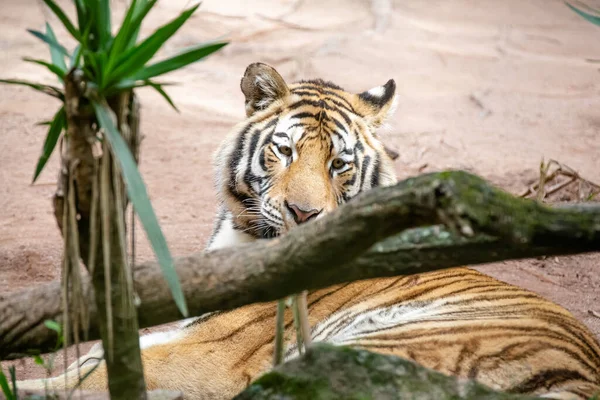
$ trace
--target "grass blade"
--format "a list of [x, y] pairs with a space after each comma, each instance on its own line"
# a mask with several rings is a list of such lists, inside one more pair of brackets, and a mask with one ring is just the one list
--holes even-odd
[[81, 41], [80, 35], [78, 31], [64, 12], [53, 0], [43, 0], [46, 5], [50, 8], [63, 24], [67, 30], [76, 40]]
[[67, 50], [61, 45], [57, 42], [55, 38], [51, 39], [50, 37], [43, 33], [35, 30], [29, 29], [26, 30], [33, 35], [46, 43], [50, 45], [51, 49], [53, 48], [61, 53], [66, 56], [70, 56]]
[[46, 62], [42, 60], [27, 58], [23, 58], [24, 61], [31, 62], [40, 65], [44, 66], [47, 68], [59, 78], [60, 82], [64, 82], [63, 81], [65, 75], [65, 72], [60, 69], [59, 67], [53, 64]]
[[32, 183], [36, 181], [46, 164], [53, 151], [64, 128], [66, 128], [66, 114], [63, 106], [61, 107], [54, 117], [50, 124], [49, 128], [43, 147], [42, 153], [38, 160], [33, 176]]
[[178, 277], [173, 265], [173, 261], [165, 239], [147, 194], [146, 188], [130, 150], [115, 126], [113, 113], [106, 103], [93, 100], [92, 103], [99, 123], [103, 130], [115, 157], [118, 161], [127, 188], [128, 196], [140, 220], [154, 251], [178, 308], [185, 317], [189, 314]]
[[[567, 2], [565, 4], [572, 10], [579, 15], [588, 21], [596, 25], [600, 26], [600, 16], [593, 15], [586, 12], [578, 8]], [[595, 10], [591, 9], [596, 12], [600, 12], [599, 10]]]
[[119, 58], [116, 64], [118, 66], [114, 71], [109, 73], [109, 82], [113, 83], [128, 75], [134, 74], [142, 68], [146, 62], [150, 60], [163, 44], [188, 20], [198, 7], [200, 5], [196, 5], [180, 14], [177, 18], [161, 27], [145, 40], [137, 46], [126, 52]]
[[162, 85], [154, 83], [148, 81], [148, 85], [155, 89], [172, 107], [175, 111], [180, 112], [178, 108], [175, 105], [172, 100], [164, 90], [163, 91]]
[[138, 71], [132, 78], [139, 80], [145, 80], [179, 69], [199, 60], [217, 51], [228, 44], [227, 42], [202, 44], [183, 51], [177, 55], [160, 62], [145, 67]]
[[64, 101], [64, 95], [62, 91], [58, 88], [53, 86], [41, 84], [20, 80], [4, 79], [0, 79], [0, 83], [17, 85], [26, 86], [46, 94]]

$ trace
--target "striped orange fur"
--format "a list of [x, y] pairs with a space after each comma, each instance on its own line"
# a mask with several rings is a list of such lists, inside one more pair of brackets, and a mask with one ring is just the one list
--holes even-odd
[[[313, 340], [358, 347], [376, 352], [400, 356], [449, 375], [475, 379], [493, 388], [516, 393], [529, 393], [557, 399], [588, 399], [600, 390], [600, 346], [588, 329], [563, 308], [531, 292], [505, 283], [468, 268], [456, 268], [430, 273], [349, 283], [308, 293], [309, 318]], [[321, 217], [359, 193], [376, 186], [393, 184], [396, 180], [391, 159], [375, 133], [393, 107], [395, 85], [393, 81], [360, 94], [349, 93], [332, 84], [317, 80], [288, 85], [274, 69], [263, 64], [251, 64], [242, 80], [248, 119], [234, 129], [221, 146], [215, 159], [216, 179], [221, 206], [208, 250], [283, 234], [299, 224]], [[189, 399], [228, 399], [270, 368], [274, 337], [275, 303], [263, 303], [205, 315], [177, 330], [142, 337], [142, 358], [148, 387], [183, 390]], [[297, 357], [292, 316], [288, 309], [285, 316], [286, 359]], [[81, 384], [86, 389], [105, 389], [106, 373], [103, 364]], [[93, 366], [86, 359], [103, 354], [96, 349], [78, 361], [84, 373]], [[67, 373], [67, 386], [73, 386], [78, 378], [73, 365]], [[42, 388], [44, 384], [40, 380], [20, 382], [21, 387]], [[63, 375], [47, 382], [52, 387], [63, 387], [65, 380]]]

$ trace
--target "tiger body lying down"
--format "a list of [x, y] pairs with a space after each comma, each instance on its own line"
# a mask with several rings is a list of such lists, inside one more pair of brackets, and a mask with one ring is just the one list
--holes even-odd
[[[475, 379], [495, 389], [561, 399], [587, 399], [600, 390], [600, 346], [588, 329], [563, 308], [528, 291], [502, 282], [468, 268], [457, 268], [430, 273], [349, 283], [311, 292], [308, 296], [309, 319], [313, 340], [353, 346], [406, 358], [446, 374]], [[275, 70], [263, 64], [252, 64], [247, 69], [241, 84], [245, 96], [248, 119], [234, 129], [217, 152], [215, 162], [221, 207], [208, 250], [280, 235], [299, 224], [321, 217], [361, 192], [376, 186], [393, 184], [396, 180], [392, 161], [374, 133], [392, 109], [395, 87], [394, 81], [360, 94], [351, 94], [332, 84], [318, 80], [287, 85]], [[227, 399], [235, 395], [271, 366], [274, 338], [275, 303], [263, 303], [205, 315], [175, 331], [152, 334], [141, 338], [143, 366], [148, 389], [162, 388], [182, 390], [189, 399]], [[103, 363], [81, 384], [84, 389], [102, 390], [106, 389], [106, 373]], [[286, 360], [297, 356], [291, 311], [285, 314]], [[93, 366], [86, 359], [100, 355], [96, 350], [78, 360], [82, 375]], [[67, 372], [67, 386], [72, 387], [77, 381], [77, 370], [73, 365]], [[18, 382], [21, 388], [43, 388], [45, 384], [39, 380]], [[64, 375], [47, 381], [48, 387], [65, 387]]]

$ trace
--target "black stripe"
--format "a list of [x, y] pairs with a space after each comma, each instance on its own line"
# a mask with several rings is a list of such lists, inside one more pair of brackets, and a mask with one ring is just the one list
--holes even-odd
[[299, 127], [306, 127], [307, 125], [307, 124], [300, 122], [292, 124], [288, 128], [288, 130], [291, 130], [292, 128]]
[[[355, 147], [355, 151], [360, 152], [364, 152], [364, 146], [361, 142], [357, 140]], [[358, 134], [359, 133], [355, 132], [356, 137], [358, 138]]]
[[[313, 85], [319, 88], [325, 88], [325, 87], [342, 91], [344, 90], [339, 86], [330, 81], [325, 81], [319, 78], [317, 79], [302, 80], [296, 83], [300, 84]], [[311, 87], [313, 86], [308, 86]]]
[[[329, 135], [334, 135], [338, 137], [342, 144], [342, 147], [345, 148], [346, 146], [346, 141], [344, 137], [341, 133], [336, 130], [332, 130], [327, 128], [326, 126], [322, 126], [322, 132], [323, 132]], [[330, 140], [329, 146], [330, 152], [333, 150], [333, 144]]]
[[303, 99], [299, 101], [290, 105], [288, 108], [290, 111], [301, 107], [304, 106], [312, 106], [316, 108], [319, 108], [331, 111], [335, 111], [339, 112], [340, 110], [337, 109], [328, 105], [325, 101], [321, 100], [316, 101], [308, 99]]
[[[333, 96], [341, 100], [346, 104], [346, 108], [348, 108], [350, 112], [356, 113], [351, 103], [343, 96], [330, 90], [323, 89], [319, 87], [313, 86], [309, 86], [305, 85], [297, 87], [292, 90], [292, 93], [299, 94], [304, 90], [314, 90], [325, 95]], [[332, 100], [334, 99], [329, 99]]]
[[254, 123], [252, 122], [244, 127], [238, 136], [235, 147], [231, 154], [229, 161], [229, 166], [230, 170], [229, 175], [228, 190], [231, 196], [239, 202], [243, 204], [243, 202], [250, 198], [247, 194], [239, 192], [236, 187], [236, 183], [237, 169], [244, 154], [244, 149], [247, 135]]
[[359, 184], [360, 184], [360, 191], [364, 190], [364, 186], [366, 173], [371, 161], [371, 157], [367, 155], [366, 155], [363, 160], [361, 167], [361, 176]]
[[206, 246], [207, 248], [213, 243], [214, 239], [218, 234], [220, 231], [222, 227], [223, 222], [228, 212], [224, 211], [220, 211], [217, 216], [217, 219], [211, 236]]
[[[258, 142], [261, 136], [266, 130], [275, 126], [278, 122], [278, 118], [274, 118], [261, 129], [257, 129], [253, 132], [250, 143], [248, 151], [248, 159], [244, 176], [244, 181], [248, 187], [254, 194], [258, 194], [253, 188], [251, 183], [259, 180], [259, 177], [255, 175], [252, 171], [252, 161], [257, 148]], [[265, 142], [271, 140], [273, 133], [274, 132], [270, 132], [266, 137]]]
[[289, 118], [298, 119], [309, 118], [318, 119], [319, 115], [318, 113], [316, 114], [315, 114], [308, 112], [303, 112], [292, 116]]
[[310, 308], [314, 306], [324, 299], [336, 294], [341, 290], [352, 284], [353, 283], [346, 283], [330, 291], [325, 293], [318, 297], [309, 301], [307, 305], [307, 306], [310, 311]]
[[[539, 340], [535, 337], [531, 339], [527, 337], [525, 342], [522, 340], [511, 345], [504, 347], [495, 353], [483, 355], [473, 360], [471, 368], [468, 373], [468, 377], [474, 379], [479, 374], [479, 366], [487, 360], [496, 358], [502, 360], [505, 364], [509, 361], [518, 361], [536, 354], [550, 349], [561, 352], [577, 361], [583, 369], [587, 370], [591, 375], [596, 376], [598, 372], [597, 367], [589, 363], [589, 359], [584, 358], [576, 352], [564, 346], [552, 343], [551, 345], [545, 341]], [[506, 354], [514, 348], [521, 351], [518, 354], [513, 356]], [[549, 338], [560, 340], [560, 335]], [[532, 348], [524, 349], [528, 344]]]
[[342, 123], [335, 118], [331, 118], [334, 122], [337, 127], [342, 131], [347, 134], [349, 133]]
[[[343, 103], [334, 99], [330, 98], [326, 98], [323, 100], [333, 103], [337, 107], [345, 110], [352, 113], [356, 113], [353, 107], [347, 100], [340, 96], [332, 92], [327, 93], [334, 96], [339, 98], [345, 102]], [[294, 91], [293, 93], [301, 96], [308, 97], [315, 97], [320, 98], [321, 93], [314, 88], [315, 92], [305, 91]], [[345, 113], [340, 110], [336, 110], [343, 114], [344, 119], [350, 124], [350, 120], [346, 113]]]
[[274, 134], [272, 130], [269, 134], [265, 135], [265, 137], [263, 141], [260, 146], [259, 165], [260, 163], [261, 168], [264, 172], [268, 172], [267, 166], [266, 165], [266, 161], [271, 161], [269, 160], [264, 159], [266, 158], [266, 153], [268, 149], [266, 146], [272, 141], [272, 138]]
[[[356, 182], [357, 176], [356, 167], [358, 164], [358, 151], [353, 151], [354, 155], [354, 159], [353, 162], [355, 166], [355, 169], [351, 179], [345, 182], [344, 182], [343, 186], [351, 186], [355, 184]], [[350, 199], [346, 198], [348, 197], [345, 192], [344, 195], [344, 199], [346, 202]]]
[[[349, 126], [351, 125], [351, 120], [350, 118], [344, 111], [340, 110], [336, 110], [342, 117]], [[354, 112], [353, 110], [349, 110], [349, 111]]]
[[376, 153], [373, 168], [373, 173], [371, 177], [371, 188], [374, 188], [379, 186], [380, 182], [380, 168], [381, 170], [380, 162], [380, 158], [379, 154]]
[[508, 389], [507, 391], [513, 393], [531, 393], [541, 388], [550, 389], [554, 386], [570, 381], [579, 381], [592, 382], [577, 371], [566, 369], [550, 369], [539, 372], [518, 384]]
[[182, 329], [185, 329], [205, 322], [224, 313], [224, 311], [217, 311], [209, 313], [209, 315], [203, 315], [197, 318], [193, 321], [183, 327]]
[[244, 175], [244, 181], [248, 187], [250, 191], [251, 191], [257, 194], [254, 190], [251, 183], [257, 180], [259, 178], [252, 173], [252, 167], [251, 169], [252, 164], [253, 156], [256, 150], [258, 142], [263, 131], [256, 129], [253, 133], [250, 142], [248, 153], [248, 158], [246, 168]]
[[235, 183], [237, 172], [237, 168], [244, 153], [244, 148], [247, 134], [251, 128], [253, 124], [251, 122], [242, 130], [238, 136], [233, 152], [231, 154], [229, 162], [230, 174], [230, 179], [229, 184], [232, 189], [235, 187]]

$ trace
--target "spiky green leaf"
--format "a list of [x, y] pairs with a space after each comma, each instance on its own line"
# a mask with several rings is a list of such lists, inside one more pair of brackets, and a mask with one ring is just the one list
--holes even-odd
[[121, 25], [116, 35], [110, 50], [108, 64], [108, 70], [112, 69], [113, 66], [117, 59], [125, 49], [132, 31], [132, 21], [137, 8], [138, 0], [132, 0], [132, 1], [129, 7]]
[[59, 81], [63, 82], [65, 74], [65, 72], [55, 65], [42, 60], [36, 59], [27, 58], [23, 58], [23, 60], [29, 62], [44, 66], [58, 77]]
[[121, 172], [127, 188], [128, 196], [140, 220], [157, 258], [176, 304], [183, 315], [187, 316], [188, 312], [185, 300], [177, 274], [174, 268], [173, 261], [164, 236], [147, 194], [146, 188], [130, 150], [115, 126], [114, 114], [105, 102], [93, 100], [92, 103], [99, 123], [110, 145], [111, 150], [119, 164]]
[[[568, 2], [564, 2], [569, 8], [582, 17], [588, 21], [596, 25], [600, 25], [600, 15], [593, 15], [582, 10], [581, 9], [574, 6]], [[592, 10], [597, 13], [600, 14], [600, 10]]]
[[57, 143], [61, 133], [66, 126], [66, 114], [63, 106], [61, 107], [54, 117], [50, 124], [46, 138], [43, 146], [42, 153], [39, 158], [33, 175], [32, 184], [36, 181], [45, 166]]
[[48, 35], [38, 31], [30, 29], [27, 29], [28, 32], [39, 39], [50, 45], [51, 49], [55, 49], [56, 50], [65, 56], [69, 56], [69, 52], [61, 45], [57, 42], [55, 38], [53, 39], [48, 36]]
[[185, 50], [181, 52], [177, 55], [143, 68], [133, 75], [132, 78], [138, 80], [146, 80], [181, 68], [198, 61], [215, 52], [228, 44], [227, 42], [217, 43], [201, 44]]
[[100, 41], [103, 45], [108, 45], [109, 41], [112, 37], [111, 32], [112, 26], [111, 21], [110, 4], [109, 0], [97, 0], [98, 8], [98, 12], [97, 16], [98, 20], [98, 30]]
[[[52, 63], [61, 69], [66, 74], [67, 68], [65, 61], [65, 54], [61, 50], [50, 44], [50, 52]], [[50, 25], [46, 22], [46, 34], [53, 42], [58, 44], [56, 37]], [[69, 56], [68, 51], [66, 56]]]
[[126, 76], [132, 75], [138, 72], [156, 53], [169, 38], [188, 20], [198, 7], [197, 5], [183, 12], [175, 19], [157, 30], [140, 44], [121, 55], [118, 60], [114, 71], [110, 71], [109, 82], [114, 83], [120, 80]]
[[136, 45], [141, 25], [146, 15], [158, 0], [138, 0], [136, 7], [134, 11], [134, 17], [132, 23], [132, 30], [129, 38], [127, 43], [125, 47], [127, 49], [131, 48]]
[[81, 39], [80, 34], [68, 17], [60, 7], [52, 0], [43, 0], [46, 5], [50, 8], [63, 24], [68, 32], [77, 40], [80, 41]]
[[11, 84], [15, 85], [26, 86], [46, 94], [64, 101], [64, 95], [62, 91], [58, 88], [53, 86], [35, 83], [27, 81], [20, 80], [6, 79], [0, 79], [0, 83]]
[[161, 85], [150, 82], [148, 82], [148, 85], [156, 90], [171, 106], [175, 111], [179, 112], [179, 110], [175, 105], [171, 98], [168, 95], [163, 89]]

